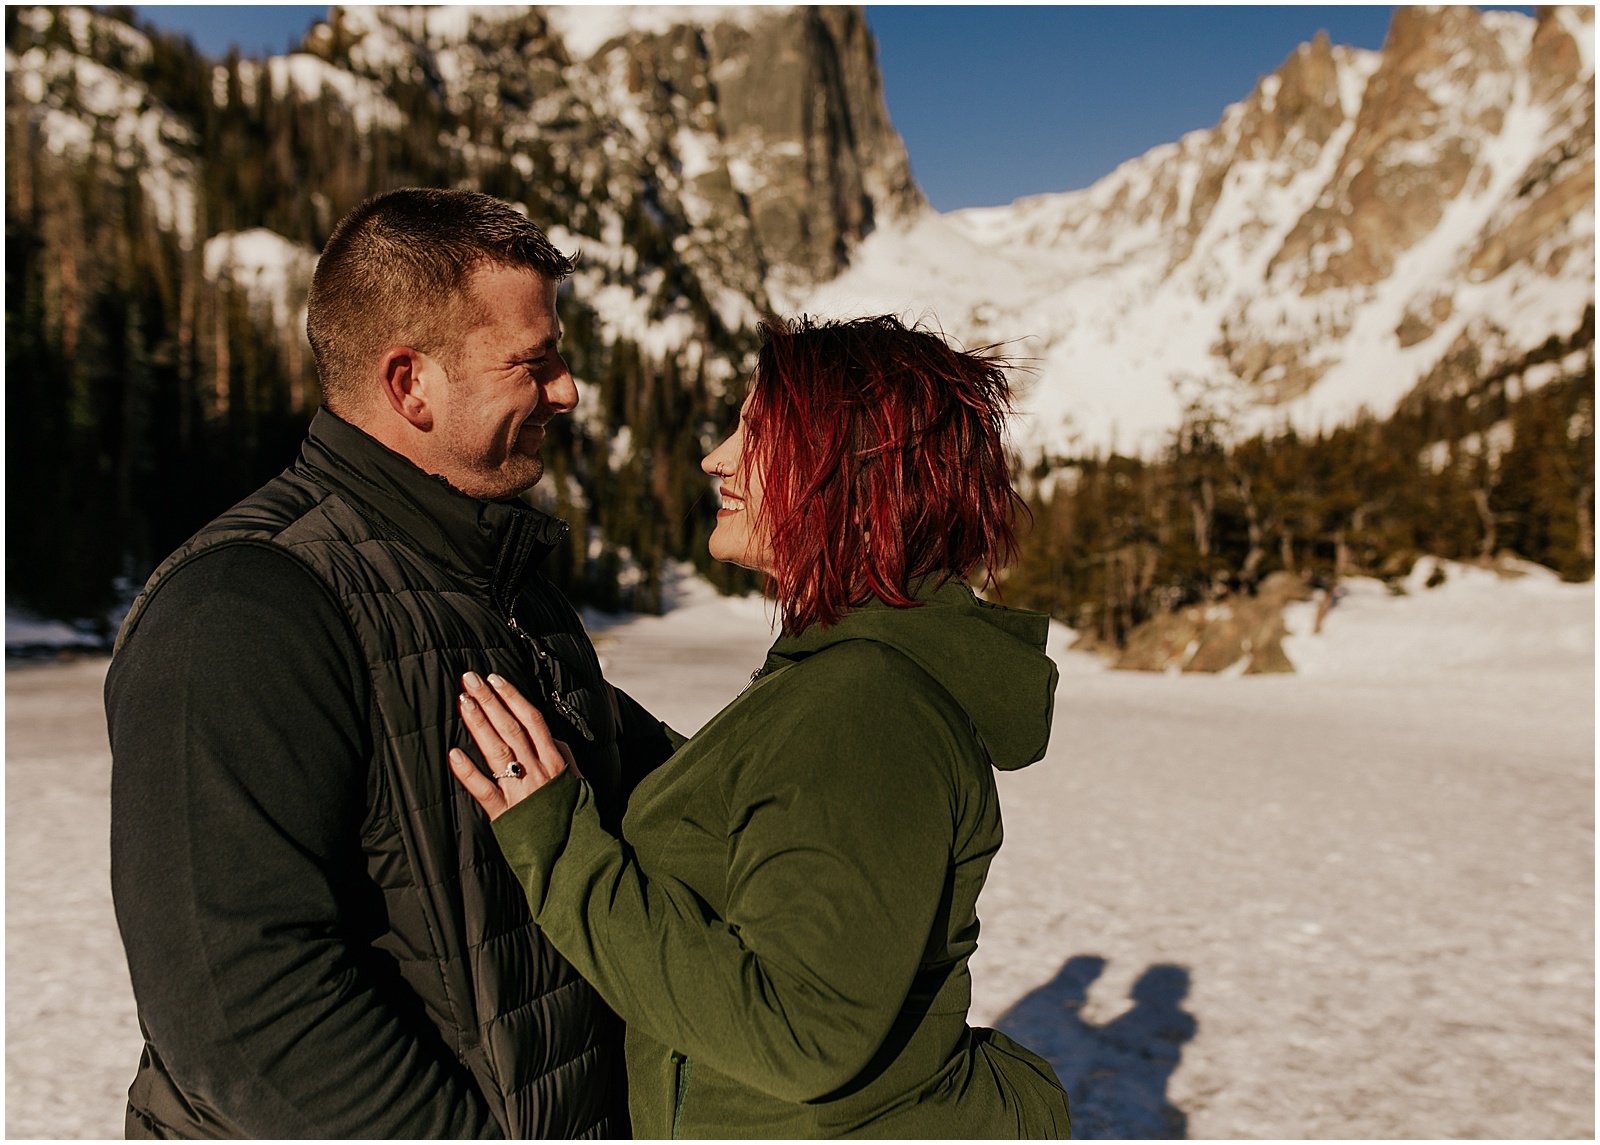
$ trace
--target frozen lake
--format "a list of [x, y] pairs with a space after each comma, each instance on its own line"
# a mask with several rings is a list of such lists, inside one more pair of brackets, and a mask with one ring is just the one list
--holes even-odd
[[[1294, 636], [1288, 652], [1303, 671], [1292, 677], [1169, 677], [1107, 672], [1054, 635], [1051, 650], [1063, 667], [1051, 750], [1043, 763], [1000, 780], [1008, 834], [980, 904], [984, 927], [975, 973], [974, 1023], [999, 1025], [1052, 1058], [1072, 1093], [1079, 1135], [1223, 1138], [1592, 1138], [1594, 1134], [1594, 591], [1535, 573], [1514, 581], [1451, 565], [1443, 587], [1394, 598], [1373, 582], [1354, 582], [1318, 637]], [[117, 1137], [140, 1041], [107, 891], [108, 759], [100, 706], [103, 660], [7, 670], [6, 1135], [14, 1137]], [[693, 583], [664, 618], [593, 619], [610, 677], [681, 731], [697, 727], [742, 686], [770, 640], [760, 601], [721, 599]], [[1309, 606], [1295, 606], [1291, 629], [1309, 628]]]

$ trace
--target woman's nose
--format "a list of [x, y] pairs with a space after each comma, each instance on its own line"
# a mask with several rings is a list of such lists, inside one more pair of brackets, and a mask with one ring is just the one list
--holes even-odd
[[724, 446], [719, 446], [703, 457], [700, 468], [709, 476], [727, 476], [731, 471], [722, 459], [725, 452]]

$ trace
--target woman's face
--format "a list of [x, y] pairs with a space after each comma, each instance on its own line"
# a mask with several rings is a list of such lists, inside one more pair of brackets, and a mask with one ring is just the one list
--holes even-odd
[[709, 540], [709, 552], [714, 558], [765, 573], [773, 571], [770, 539], [757, 529], [763, 489], [763, 477], [758, 464], [744, 469], [745, 419], [752, 401], [747, 397], [740, 411], [740, 419], [732, 434], [703, 459], [701, 468], [708, 474], [722, 478], [718, 490], [721, 500], [716, 526]]

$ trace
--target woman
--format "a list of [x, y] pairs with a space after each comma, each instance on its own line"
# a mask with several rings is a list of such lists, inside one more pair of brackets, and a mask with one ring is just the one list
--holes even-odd
[[993, 769], [1017, 769], [1041, 758], [1047, 744], [1056, 670], [1042, 651], [1047, 618], [981, 602], [960, 578], [981, 562], [991, 577], [1015, 546], [1010, 522], [1016, 505], [1000, 435], [1010, 392], [1001, 366], [885, 317], [830, 324], [768, 325], [739, 426], [702, 464], [723, 483], [711, 554], [766, 573], [784, 629], [750, 686], [634, 791], [619, 840], [602, 830], [588, 789], [533, 707], [502, 678], [468, 675], [460, 709], [491, 774], [453, 750], [451, 769], [483, 807], [545, 933], [625, 1020], [633, 1129], [642, 1137], [995, 1137], [1068, 1135], [1067, 1098], [1046, 1062], [995, 1032], [966, 1026], [978, 894], [1002, 836]]

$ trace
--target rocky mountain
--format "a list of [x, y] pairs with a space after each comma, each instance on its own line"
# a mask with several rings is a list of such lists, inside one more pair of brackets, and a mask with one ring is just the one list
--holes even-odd
[[[806, 296], [810, 309], [844, 313], [883, 308], [934, 314], [947, 330], [971, 341], [1009, 340], [1036, 370], [1018, 440], [1030, 461], [1108, 447], [1147, 452], [1165, 445], [1188, 410], [1221, 417], [1238, 433], [1289, 423], [1305, 430], [1344, 424], [1363, 407], [1382, 417], [1413, 391], [1448, 393], [1518, 361], [1549, 340], [1580, 333], [1594, 298], [1594, 9], [1548, 7], [1535, 17], [1461, 7], [1398, 9], [1382, 52], [1358, 51], [1319, 39], [1300, 48], [1215, 125], [1133, 159], [1087, 190], [1022, 200], [1008, 207], [923, 216], [869, 237], [847, 272]], [[1529, 379], [1592, 368], [1592, 332], [1584, 349]]]
[[[347, 84], [349, 106], [370, 120], [396, 121], [404, 113], [389, 94], [400, 81], [434, 91], [468, 144], [500, 153], [527, 178], [553, 179], [574, 191], [570, 217], [550, 220], [586, 256], [576, 295], [595, 300], [608, 336], [639, 338], [655, 317], [642, 307], [651, 294], [631, 280], [640, 242], [638, 213], [651, 216], [677, 261], [704, 286], [717, 320], [728, 330], [748, 328], [773, 299], [832, 277], [846, 266], [850, 252], [875, 226], [912, 216], [924, 203], [883, 103], [872, 41], [859, 10], [843, 8], [618, 9], [614, 8], [353, 8], [337, 9], [306, 38], [306, 54], [270, 61], [268, 66], [309, 93]], [[686, 328], [659, 331], [660, 347], [692, 340]], [[481, 120], [496, 120], [492, 137], [476, 127]]]
[[[73, 450], [11, 451], [14, 473], [60, 472], [61, 501], [92, 505], [82, 527], [120, 555], [88, 563], [86, 577], [137, 576], [155, 555], [270, 472], [317, 398], [303, 327], [304, 296], [315, 255], [335, 220], [368, 193], [403, 184], [474, 186], [521, 205], [582, 263], [562, 302], [569, 357], [588, 396], [559, 471], [540, 488], [580, 528], [570, 576], [599, 585], [655, 585], [664, 558], [689, 551], [711, 516], [694, 460], [727, 421], [729, 382], [747, 370], [756, 319], [841, 271], [866, 234], [926, 210], [883, 102], [873, 40], [858, 8], [674, 8], [334, 7], [294, 54], [263, 59], [206, 60], [185, 42], [136, 27], [114, 10], [8, 7], [6, 17], [8, 312], [13, 373], [35, 381], [7, 393], [12, 412], [79, 438]], [[158, 488], [184, 502], [161, 520], [129, 527]], [[64, 582], [31, 566], [7, 568], [48, 594]], [[53, 513], [20, 505], [18, 518], [50, 519]]]
[[[569, 357], [585, 398], [578, 418], [561, 420], [541, 498], [573, 523], [575, 542], [551, 571], [570, 591], [597, 604], [654, 607], [667, 560], [698, 557], [712, 578], [735, 576], [703, 558], [713, 508], [695, 462], [730, 418], [761, 312], [926, 314], [968, 344], [1001, 342], [1029, 368], [1016, 438], [1042, 522], [1015, 583], [1028, 600], [1121, 639], [1145, 616], [1290, 572], [1375, 566], [1405, 550], [1465, 556], [1509, 545], [1580, 577], [1593, 567], [1594, 30], [1592, 8], [1544, 8], [1536, 18], [1464, 8], [1400, 8], [1381, 53], [1307, 43], [1210, 128], [1146, 153], [1086, 190], [941, 215], [926, 206], [884, 104], [872, 37], [858, 8], [627, 7], [335, 7], [293, 54], [215, 61], [111, 8], [6, 8], [8, 595], [56, 616], [86, 616], [132, 586], [194, 527], [277, 471], [318, 400], [302, 316], [313, 259], [335, 220], [367, 194], [398, 185], [472, 186], [520, 204], [582, 262], [561, 302]], [[1393, 423], [1226, 452], [1257, 429], [1344, 427], [1363, 407]]]
[[[593, 304], [606, 337], [647, 342], [662, 354], [708, 339], [708, 324], [727, 332], [750, 328], [761, 311], [840, 272], [858, 242], [878, 225], [912, 217], [925, 206], [883, 102], [872, 41], [860, 11], [848, 8], [650, 9], [499, 7], [334, 7], [296, 54], [211, 66], [205, 111], [214, 118], [236, 111], [284, 120], [311, 106], [329, 120], [320, 134], [345, 149], [320, 170], [289, 154], [264, 173], [293, 179], [285, 191], [305, 202], [282, 237], [313, 251], [349, 201], [376, 188], [408, 145], [439, 147], [433, 162], [463, 183], [489, 184], [537, 213], [556, 237], [585, 254], [575, 297]], [[200, 167], [229, 157], [204, 151], [191, 109], [163, 104], [167, 92], [146, 73], [154, 58], [151, 38], [108, 15], [71, 9], [25, 9], [8, 17], [8, 115], [23, 146], [127, 171], [136, 168], [158, 226], [220, 248], [206, 258], [213, 279], [236, 269], [263, 303], [272, 265], [299, 257], [233, 238], [247, 221], [234, 203], [205, 203]], [[267, 128], [281, 152], [316, 146], [316, 138]]]

